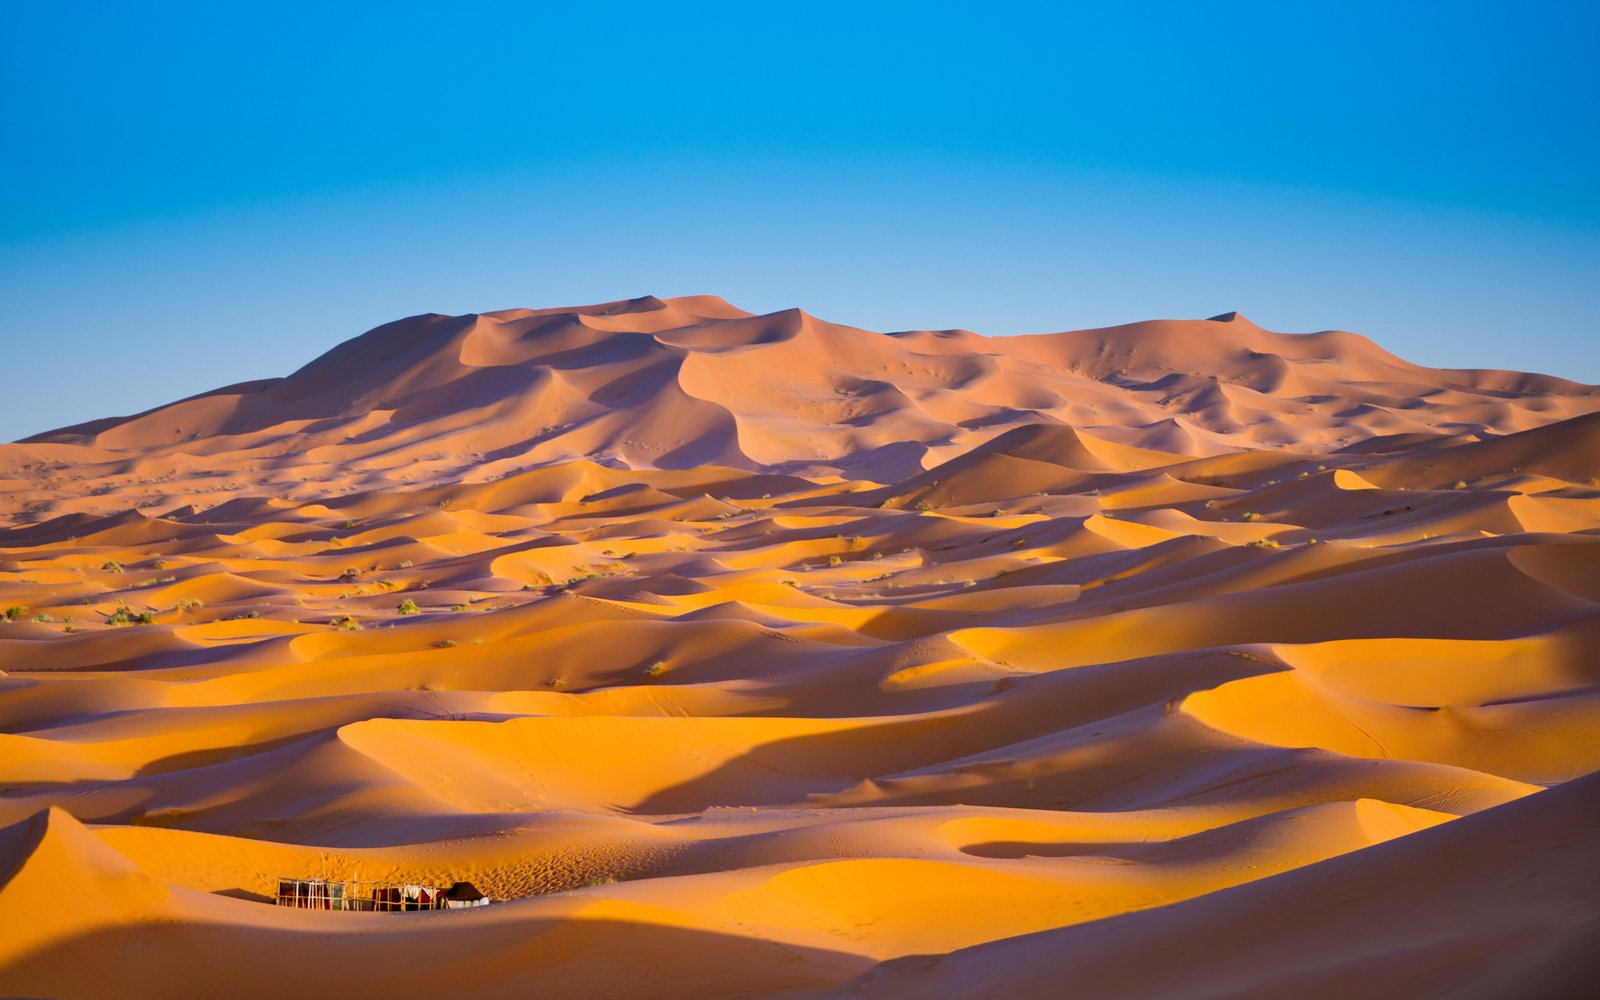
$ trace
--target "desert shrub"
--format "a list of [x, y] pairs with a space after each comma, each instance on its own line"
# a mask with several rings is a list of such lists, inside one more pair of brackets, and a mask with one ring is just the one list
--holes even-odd
[[1269, 548], [1276, 549], [1281, 547], [1279, 542], [1274, 539], [1268, 538], [1258, 539], [1246, 543], [1246, 547], [1263, 548]]
[[397, 614], [404, 615], [411, 615], [418, 614], [420, 610], [413, 600], [407, 598], [396, 608]]
[[338, 631], [350, 631], [361, 630], [363, 627], [360, 622], [348, 615], [346, 615], [335, 619], [331, 622]]
[[658, 678], [665, 674], [667, 670], [667, 663], [663, 660], [656, 660], [649, 664], [644, 671], [645, 676], [652, 679]]
[[202, 603], [200, 600], [192, 598], [182, 598], [177, 603], [174, 609], [183, 612], [191, 611], [201, 607]]
[[565, 686], [565, 681], [561, 678], [557, 677], [553, 677], [548, 679], [544, 682], [545, 686], [554, 689], [558, 689]]
[[118, 606], [108, 618], [108, 624], [115, 625], [127, 625], [132, 619], [132, 615], [128, 608], [124, 606]]
[[1459, 480], [1451, 487], [1455, 490], [1463, 490], [1467, 488], [1467, 483], [1463, 480]]
[[138, 614], [134, 619], [138, 624], [147, 625], [154, 624], [154, 614], [149, 611], [145, 611]]
[[6, 608], [3, 614], [6, 621], [13, 622], [18, 620], [26, 615], [27, 609], [18, 605], [14, 605]]
[[1240, 521], [1252, 522], [1257, 521], [1262, 519], [1262, 515], [1255, 512], [1246, 512], [1240, 516]]
[[841, 565], [843, 561], [842, 557], [838, 555], [830, 555], [828, 558], [828, 565], [831, 567], [836, 567]]
[[450, 639], [442, 639], [433, 643], [433, 647], [442, 649], [453, 648], [457, 647], [458, 643], [454, 640]]
[[122, 573], [124, 569], [121, 563], [114, 559], [107, 559], [100, 567], [102, 571], [109, 573], [118, 574]]

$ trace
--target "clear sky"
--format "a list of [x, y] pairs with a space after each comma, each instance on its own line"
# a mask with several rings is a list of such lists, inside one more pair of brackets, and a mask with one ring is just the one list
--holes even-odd
[[1600, 14], [1580, 3], [1101, 4], [652, 4], [344, 3], [0, 3], [0, 440], [143, 408], [230, 382], [287, 373], [344, 339], [398, 316], [712, 292], [758, 312], [800, 306], [827, 319], [878, 329], [965, 327], [997, 335], [1240, 310], [1271, 330], [1356, 329], [1412, 360], [1447, 367], [1513, 367], [1600, 383]]

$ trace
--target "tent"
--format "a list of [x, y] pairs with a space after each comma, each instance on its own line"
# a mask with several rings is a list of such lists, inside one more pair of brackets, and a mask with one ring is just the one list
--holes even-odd
[[490, 900], [474, 886], [469, 882], [457, 881], [442, 896], [445, 908], [450, 909], [461, 909], [488, 905]]

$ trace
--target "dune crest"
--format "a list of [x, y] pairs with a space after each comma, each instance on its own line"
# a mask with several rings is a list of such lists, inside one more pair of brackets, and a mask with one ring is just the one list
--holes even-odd
[[[892, 482], [973, 451], [1010, 430], [1040, 424], [1074, 428], [1105, 445], [1199, 457], [1265, 448], [1321, 452], [1379, 439], [1506, 435], [1600, 410], [1600, 388], [1514, 372], [1437, 370], [1410, 364], [1351, 332], [1284, 334], [1265, 330], [1234, 312], [1207, 320], [1158, 320], [1096, 330], [991, 338], [967, 331], [877, 333], [826, 321], [795, 308], [760, 316], [705, 295], [665, 299], [649, 296], [590, 306], [412, 317], [386, 324], [344, 343], [286, 377], [226, 387], [133, 416], [100, 420], [42, 433], [0, 450], [0, 468], [34, 507], [64, 512], [150, 506], [178, 493], [159, 484], [187, 480], [183, 493], [205, 504], [262, 491], [306, 499], [328, 490], [401, 488], [493, 479], [532, 467], [583, 458], [632, 470], [697, 468], [706, 464]], [[84, 496], [46, 473], [66, 463], [98, 485], [95, 496]]]

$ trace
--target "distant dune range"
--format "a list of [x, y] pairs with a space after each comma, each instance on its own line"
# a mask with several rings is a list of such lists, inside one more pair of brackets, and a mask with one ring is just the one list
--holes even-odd
[[[44, 997], [369, 995], [382, 988], [492, 996], [1561, 996], [1600, 973], [1600, 519], [1600, 389], [1543, 375], [1421, 368], [1352, 333], [1273, 334], [1237, 315], [1000, 339], [959, 331], [876, 334], [790, 311], [757, 317], [710, 296], [401, 320], [346, 342], [295, 373], [0, 445], [0, 668], [0, 993]], [[434, 914], [325, 913], [270, 906], [278, 875], [473, 883], [501, 901], [485, 909]]]

